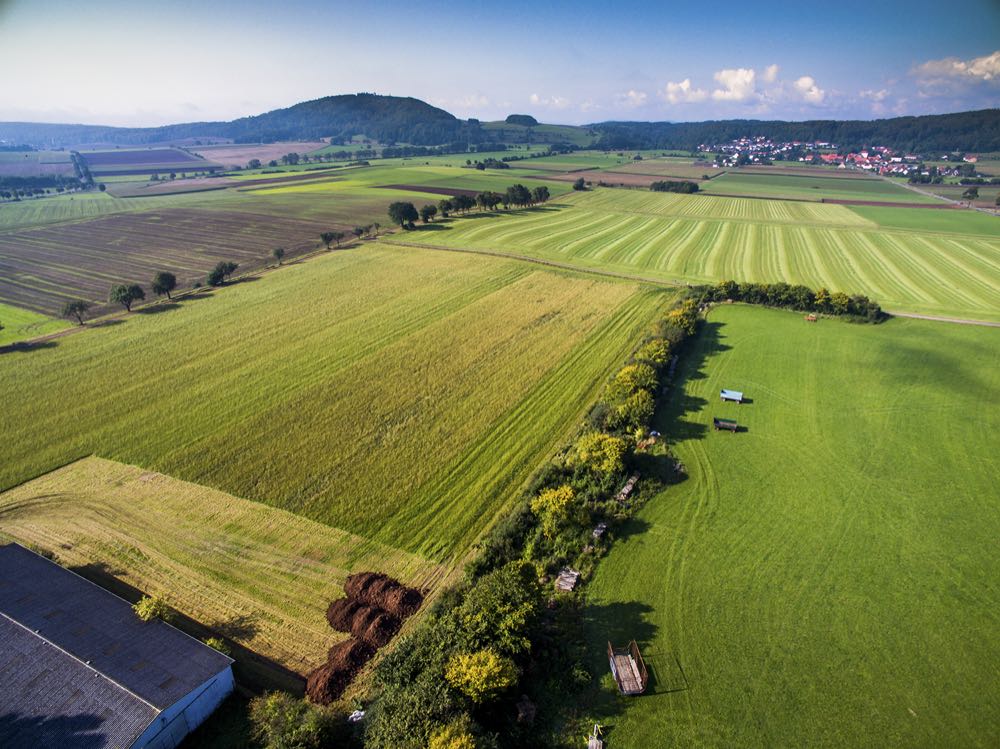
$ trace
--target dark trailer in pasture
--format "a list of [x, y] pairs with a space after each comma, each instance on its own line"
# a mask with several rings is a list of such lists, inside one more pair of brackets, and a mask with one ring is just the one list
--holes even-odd
[[721, 430], [728, 430], [735, 434], [738, 430], [738, 425], [737, 421], [733, 419], [721, 418], [715, 417], [713, 420], [713, 426], [716, 431]]
[[744, 392], [726, 389], [721, 389], [720, 394], [721, 401], [727, 401], [739, 403], [742, 403], [744, 399], [743, 393]]

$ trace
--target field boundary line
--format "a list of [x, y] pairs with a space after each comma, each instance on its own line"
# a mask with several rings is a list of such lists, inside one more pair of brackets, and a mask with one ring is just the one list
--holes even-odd
[[0, 494], [4, 494], [17, 488], [74, 464], [91, 457], [100, 457], [91, 452], [87, 452], [79, 455], [61, 464], [54, 467], [48, 468], [32, 476], [5, 487], [0, 487]]
[[426, 243], [410, 242], [381, 238], [383, 243], [402, 247], [482, 255], [499, 258], [504, 258], [551, 267], [557, 269], [589, 274], [669, 288], [681, 288], [692, 285], [679, 282], [674, 282], [658, 279], [577, 265], [517, 254], [493, 250], [462, 247], [453, 247]]
[[887, 314], [896, 317], [957, 324], [982, 326], [987, 327], [1000, 327], [1000, 322], [940, 316], [901, 312], [886, 310]]

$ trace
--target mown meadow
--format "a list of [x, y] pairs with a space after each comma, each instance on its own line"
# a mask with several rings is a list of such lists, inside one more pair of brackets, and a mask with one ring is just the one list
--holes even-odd
[[[581, 267], [636, 274], [654, 281], [681, 283], [730, 279], [765, 282], [778, 280], [872, 296], [888, 310], [1000, 321], [1000, 240], [996, 233], [996, 219], [981, 214], [923, 209], [852, 207], [817, 203], [671, 195], [630, 190], [599, 189], [562, 197], [544, 210], [496, 214], [440, 224], [437, 231], [411, 232], [401, 239], [447, 247], [480, 249], [569, 263]], [[890, 230], [879, 225], [882, 210], [896, 226]], [[961, 233], [967, 220], [971, 233]], [[925, 219], [927, 230], [918, 228]]]
[[132, 315], [115, 323], [0, 356], [0, 383], [5, 392], [19, 393], [0, 413], [3, 434], [0, 488], [6, 488], [93, 453], [279, 507], [325, 524], [440, 562], [460, 557], [542, 459], [577, 421], [599, 387], [626, 355], [670, 292], [546, 271], [512, 261], [370, 246], [331, 254]]
[[[591, 717], [611, 727], [605, 737], [613, 747], [682, 746], [995, 746], [998, 741], [996, 677], [1000, 566], [994, 551], [1000, 523], [996, 477], [1000, 472], [995, 436], [1000, 425], [1000, 333], [992, 329], [902, 319], [871, 327], [826, 320], [811, 325], [791, 312], [722, 305], [711, 312], [699, 336], [681, 359], [678, 385], [653, 419], [687, 469], [687, 479], [656, 496], [623, 528], [588, 589], [587, 614], [592, 667], [602, 686]], [[603, 653], [609, 639], [619, 644], [636, 637], [653, 676], [647, 695], [635, 699], [616, 696]], [[711, 430], [713, 416], [736, 418], [744, 429], [736, 434]], [[741, 389], [750, 402], [742, 405], [720, 403], [720, 388]]]

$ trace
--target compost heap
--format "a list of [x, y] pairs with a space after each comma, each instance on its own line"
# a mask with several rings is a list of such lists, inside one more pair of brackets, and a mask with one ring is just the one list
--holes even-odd
[[365, 572], [349, 576], [344, 584], [345, 597], [331, 602], [327, 611], [327, 621], [333, 629], [351, 634], [349, 638], [329, 649], [327, 662], [307, 675], [306, 693], [313, 702], [325, 705], [337, 700], [364, 664], [400, 630], [403, 620], [417, 611], [423, 601], [422, 594], [381, 573]]

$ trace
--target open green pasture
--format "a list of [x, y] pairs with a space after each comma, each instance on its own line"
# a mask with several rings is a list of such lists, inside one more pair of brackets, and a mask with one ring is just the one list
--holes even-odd
[[[1000, 429], [1000, 330], [903, 319], [872, 327], [825, 320], [810, 325], [795, 313], [724, 305], [712, 311], [704, 328], [682, 358], [676, 387], [655, 419], [687, 470], [688, 478], [653, 497], [622, 530], [588, 588], [587, 623], [593, 671], [602, 684], [592, 718], [606, 725], [608, 745], [623, 749], [659, 746], [712, 747], [992, 747], [1000, 744], [1000, 693], [995, 689], [1000, 658], [1000, 561], [995, 550], [1000, 528], [998, 433]], [[619, 645], [636, 638], [653, 677], [646, 695], [629, 699], [615, 695], [604, 652], [609, 638]], [[746, 429], [736, 434], [712, 431], [712, 417], [735, 418]], [[742, 389], [750, 404], [719, 403], [720, 388]]]
[[43, 335], [53, 332], [68, 326], [68, 321], [50, 317], [36, 312], [6, 304], [0, 303], [0, 324], [3, 328], [0, 332], [0, 345], [8, 344], [13, 342]]
[[950, 234], [978, 235], [995, 239], [1000, 237], [1000, 217], [991, 216], [978, 211], [964, 210], [929, 210], [920, 208], [875, 206], [850, 206], [851, 211], [885, 229], [899, 229], [911, 231]]
[[882, 179], [847, 179], [836, 177], [737, 172], [730, 171], [701, 186], [705, 192], [728, 195], [753, 196], [768, 198], [785, 198], [815, 200], [829, 199], [911, 203], [934, 203], [938, 201]]
[[[600, 189], [566, 196], [541, 209], [454, 219], [431, 230], [408, 233], [404, 240], [448, 247], [490, 250], [639, 275], [664, 282], [704, 282], [728, 279], [765, 282], [780, 281], [870, 295], [890, 310], [1000, 321], [1000, 237], [882, 229], [865, 217], [882, 208], [863, 214], [844, 206], [788, 201], [769, 201], [700, 196], [675, 196], [641, 191]], [[952, 213], [912, 208], [919, 214]]]
[[370, 245], [332, 253], [266, 275], [133, 314], [122, 321], [0, 356], [0, 389], [19, 394], [0, 410], [0, 490], [92, 453], [264, 503], [436, 561], [459, 559], [546, 455], [560, 444], [614, 368], [619, 366], [671, 292], [545, 270], [516, 261]]

